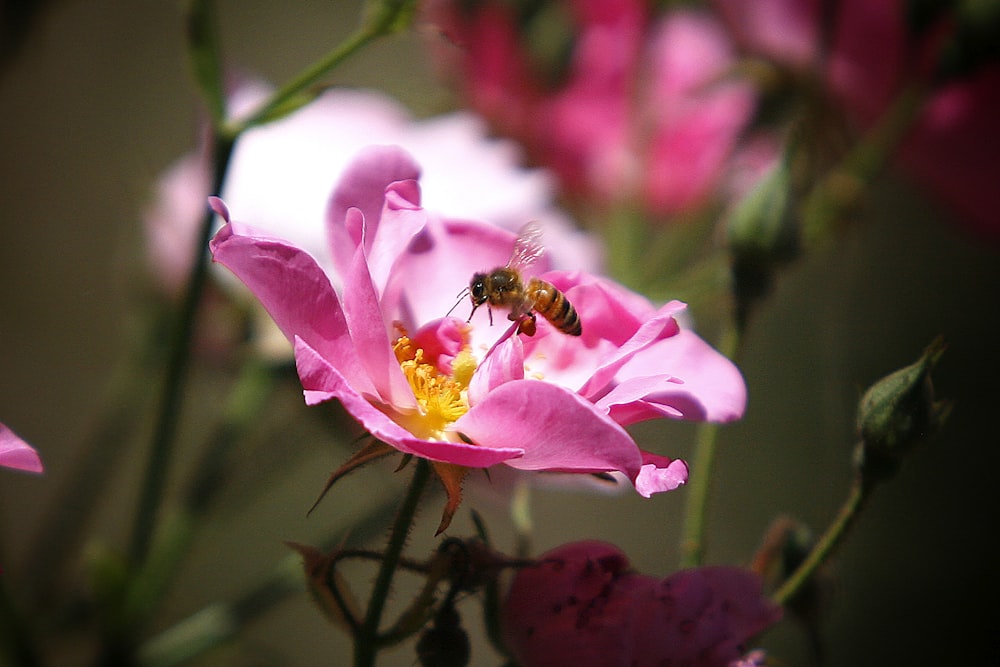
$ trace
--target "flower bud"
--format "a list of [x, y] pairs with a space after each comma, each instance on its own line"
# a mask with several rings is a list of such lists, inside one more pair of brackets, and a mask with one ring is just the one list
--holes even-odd
[[727, 237], [732, 257], [733, 287], [737, 309], [737, 322], [741, 328], [745, 325], [750, 308], [769, 292], [775, 269], [794, 258], [798, 253], [799, 246], [798, 231], [794, 218], [790, 172], [787, 162], [781, 159], [734, 208], [728, 219]]
[[903, 456], [924, 436], [936, 430], [950, 411], [950, 402], [935, 401], [930, 372], [945, 350], [943, 339], [937, 337], [916, 362], [892, 373], [875, 383], [864, 395], [859, 403], [857, 424], [860, 438], [857, 465], [866, 482], [882, 481], [894, 474]]

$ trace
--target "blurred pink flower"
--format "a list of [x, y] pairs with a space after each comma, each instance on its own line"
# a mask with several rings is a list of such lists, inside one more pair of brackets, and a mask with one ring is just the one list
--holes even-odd
[[0, 422], [0, 466], [39, 474], [45, 470], [37, 451], [4, 424]]
[[[928, 97], [899, 146], [898, 159], [905, 171], [963, 217], [958, 220], [985, 238], [1000, 242], [1000, 202], [995, 185], [1000, 178], [1000, 161], [996, 160], [1000, 117], [1000, 63], [987, 63], [970, 72], [943, 82], [934, 81], [935, 65], [949, 28], [943, 24], [918, 35], [911, 33], [907, 19], [908, 4], [901, 0], [882, 2], [843, 0], [828, 18], [831, 26], [823, 27], [824, 5], [817, 0], [762, 0], [750, 4], [737, 0], [714, 0], [733, 35], [746, 51], [769, 58], [819, 81], [862, 129], [875, 124], [909, 83], [929, 86]], [[826, 42], [826, 52], [818, 50]]]
[[741, 661], [747, 641], [781, 619], [781, 609], [762, 595], [760, 578], [749, 571], [732, 567], [705, 567], [680, 571], [662, 579], [633, 572], [624, 553], [611, 545], [591, 540], [563, 545], [542, 556], [537, 564], [518, 571], [501, 611], [504, 636], [516, 662], [522, 666], [653, 667], [666, 664], [699, 667], [724, 667], [730, 664], [757, 664]]
[[472, 4], [443, 0], [428, 3], [428, 17], [451, 41], [453, 46], [438, 49], [442, 59], [457, 75], [470, 105], [492, 121], [500, 131], [524, 142], [534, 160], [553, 168], [571, 193], [603, 204], [639, 201], [651, 212], [671, 214], [699, 205], [712, 195], [725, 161], [752, 112], [754, 96], [749, 85], [738, 81], [730, 70], [733, 58], [725, 33], [709, 14], [694, 10], [674, 10], [655, 20], [650, 17], [645, 3], [635, 0], [611, 3], [571, 0], [552, 5], [565, 10], [574, 41], [565, 73], [555, 85], [533, 66], [533, 56], [509, 6], [488, 0]]
[[[332, 89], [302, 109], [281, 120], [247, 131], [237, 141], [221, 194], [234, 209], [253, 219], [256, 227], [278, 235], [311, 252], [326, 268], [330, 268], [323, 226], [324, 213], [331, 190], [352, 157], [364, 147], [374, 143], [400, 145], [417, 157], [422, 167], [422, 187], [425, 200], [444, 215], [473, 219], [486, 219], [514, 231], [526, 220], [538, 220], [553, 243], [554, 260], [558, 265], [565, 256], [582, 268], [595, 269], [601, 264], [597, 244], [575, 228], [571, 220], [553, 205], [553, 180], [545, 171], [519, 168], [519, 155], [513, 142], [488, 138], [484, 121], [469, 113], [459, 112], [418, 120], [396, 101], [372, 90]], [[174, 163], [158, 182], [155, 196], [144, 215], [150, 258], [158, 277], [169, 291], [176, 291], [186, 278], [199, 226], [212, 185], [208, 151], [202, 148]], [[268, 88], [260, 83], [246, 82], [235, 89], [230, 101], [231, 113], [240, 118], [267, 97]]]
[[432, 214], [421, 206], [418, 164], [398, 147], [370, 147], [347, 168], [327, 207], [328, 254], [333, 268], [327, 273], [310, 254], [289, 242], [232, 221], [220, 199], [213, 204], [227, 222], [210, 244], [215, 260], [232, 270], [252, 291], [293, 345], [307, 404], [336, 399], [377, 439], [407, 454], [464, 467], [488, 467], [502, 462], [516, 469], [623, 473], [643, 496], [676, 488], [687, 479], [685, 463], [640, 451], [622, 425], [655, 417], [726, 421], [742, 416], [746, 389], [736, 366], [674, 320], [684, 306], [676, 301], [659, 308], [610, 281], [581, 271], [551, 271], [543, 255], [536, 270], [566, 294], [584, 322], [582, 337], [563, 335], [539, 317], [537, 336], [525, 339], [503, 325], [491, 326], [487, 308], [478, 309], [470, 324], [446, 315], [474, 273], [507, 263], [514, 244], [514, 234], [495, 226]]

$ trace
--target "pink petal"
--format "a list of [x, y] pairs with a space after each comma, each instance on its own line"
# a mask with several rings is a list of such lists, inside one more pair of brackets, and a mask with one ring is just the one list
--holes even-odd
[[671, 385], [681, 385], [683, 381], [670, 375], [653, 375], [641, 377], [631, 377], [624, 380], [595, 402], [595, 406], [613, 417], [618, 424], [626, 425], [640, 421], [645, 418], [664, 417], [697, 419], [704, 414], [700, 410], [697, 415], [690, 412], [686, 414], [669, 405], [657, 406], [646, 401], [648, 397], [659, 395]]
[[997, 119], [1000, 115], [1000, 66], [994, 64], [981, 68], [969, 76], [943, 87], [928, 101], [901, 149], [900, 157], [909, 172], [961, 215], [956, 221], [977, 233], [979, 237], [1000, 244], [1000, 205], [996, 185], [1000, 178], [1000, 163], [997, 159]]
[[385, 192], [385, 204], [376, 225], [372, 225], [365, 218], [365, 238], [370, 234], [375, 237], [365, 245], [370, 248], [366, 254], [369, 271], [383, 305], [383, 311], [394, 313], [396, 296], [387, 297], [386, 290], [392, 276], [400, 274], [394, 270], [398, 260], [408, 248], [413, 239], [427, 224], [428, 215], [419, 205], [420, 198], [419, 187], [416, 181], [409, 180], [396, 182], [388, 186]]
[[35, 473], [42, 473], [44, 468], [37, 451], [4, 424], [0, 422], [0, 466]]
[[[624, 384], [631, 377], [643, 377], [652, 373], [661, 372], [677, 379], [663, 384], [643, 398], [648, 408], [626, 418], [623, 425], [642, 419], [667, 415], [678, 415], [686, 419], [726, 422], [741, 418], [746, 406], [746, 386], [738, 367], [690, 330], [680, 330], [675, 336], [657, 343], [639, 352], [620, 369], [617, 379]], [[596, 402], [601, 406], [615, 411], [622, 403], [624, 389], [619, 393], [613, 391]]]
[[481, 446], [498, 448], [509, 447], [523, 447], [524, 457], [507, 462], [513, 467], [525, 470], [551, 470], [588, 472], [621, 471], [634, 481], [642, 464], [640, 453], [628, 433], [609, 418], [596, 412], [590, 403], [576, 394], [559, 386], [533, 380], [514, 380], [495, 389], [454, 424], [451, 429], [463, 434]]
[[763, 596], [758, 576], [740, 568], [710, 567], [681, 571], [662, 579], [633, 572], [625, 555], [613, 545], [589, 541], [564, 545], [542, 556], [536, 565], [520, 569], [513, 582], [501, 613], [505, 642], [520, 665], [531, 667], [557, 664], [654, 666], [667, 664], [697, 667], [718, 667], [740, 658], [743, 644], [781, 618], [781, 609]]
[[524, 379], [524, 351], [521, 336], [510, 336], [491, 350], [480, 364], [473, 376], [468, 392], [470, 404], [474, 406], [482, 402], [491, 391], [510, 381]]
[[426, 362], [434, 365], [439, 372], [445, 375], [450, 375], [453, 369], [452, 365], [455, 358], [462, 350], [465, 344], [465, 338], [468, 327], [464, 322], [451, 317], [447, 317], [430, 322], [411, 335], [411, 339], [416, 347], [423, 350]]
[[[286, 242], [266, 236], [244, 226], [228, 223], [219, 230], [210, 245], [214, 260], [228, 267], [254, 294], [290, 342], [298, 336], [327, 359], [335, 360], [337, 370], [360, 392], [374, 393], [374, 388], [355, 349], [340, 302], [327, 276], [310, 255]], [[213, 206], [225, 207], [220, 199]]]
[[397, 410], [416, 410], [416, 399], [401, 370], [392, 348], [380, 301], [368, 269], [364, 248], [359, 245], [351, 266], [345, 275], [344, 300], [344, 313], [354, 346], [355, 351], [373, 384], [379, 398]]
[[714, 0], [713, 4], [723, 17], [732, 33], [744, 48], [753, 53], [764, 55], [803, 69], [811, 65], [816, 55], [819, 27], [818, 20], [821, 10], [819, 0], [756, 0], [752, 4], [742, 0]]
[[635, 481], [636, 491], [642, 496], [647, 498], [656, 493], [674, 490], [687, 482], [689, 470], [687, 464], [679, 459], [672, 460], [666, 457], [656, 455], [646, 452], [642, 452], [643, 462], [640, 472]]
[[420, 168], [409, 154], [397, 146], [370, 146], [360, 152], [351, 164], [344, 171], [329, 201], [326, 217], [327, 232], [335, 265], [342, 275], [347, 271], [353, 259], [355, 249], [362, 240], [357, 229], [351, 230], [345, 225], [348, 209], [359, 208], [370, 228], [368, 242], [373, 241], [385, 201], [386, 190], [390, 184], [400, 181], [416, 181], [420, 175]]
[[522, 455], [524, 449], [505, 447], [485, 447], [466, 444], [438, 441], [427, 441], [417, 438], [373, 405], [370, 400], [356, 391], [332, 365], [304, 341], [296, 337], [295, 344], [296, 363], [307, 404], [314, 405], [334, 398], [340, 401], [346, 410], [374, 437], [391, 445], [402, 452], [430, 459], [468, 467], [488, 467]]
[[751, 117], [754, 95], [750, 86], [731, 77], [732, 56], [730, 42], [719, 24], [706, 12], [680, 10], [670, 13], [659, 25], [652, 40], [651, 58], [654, 74], [644, 108], [657, 109], [655, 127], [640, 129], [641, 152], [647, 155], [647, 166], [644, 172], [646, 197], [655, 211], [674, 212], [696, 205], [710, 195], [739, 136]]
[[705, 666], [723, 665], [742, 656], [745, 642], [779, 620], [782, 615], [781, 609], [762, 595], [760, 578], [750, 571], [732, 567], [702, 567], [678, 572], [660, 581], [649, 578], [639, 583], [632, 598], [635, 611], [633, 618], [632, 635], [636, 641], [633, 651], [636, 656], [670, 656], [675, 663]]
[[[540, 276], [563, 292], [577, 311], [583, 326], [582, 337], [570, 337], [557, 332], [545, 323], [539, 323], [539, 335], [525, 343], [525, 357], [533, 372], [540, 374], [545, 380], [571, 388], [590, 398], [604, 388], [619, 367], [638, 349], [656, 340], [657, 336], [673, 335], [677, 328], [672, 315], [685, 307], [679, 302], [673, 302], [657, 311], [646, 299], [608, 280], [580, 272], [551, 271]], [[541, 335], [546, 327], [551, 335]]]
[[518, 570], [502, 609], [502, 622], [505, 644], [521, 667], [547, 667], [553, 665], [578, 665], [582, 667], [616, 667], [629, 665], [633, 656], [630, 628], [632, 617], [629, 596], [620, 594], [616, 582], [629, 575], [629, 562], [624, 553], [612, 545], [594, 541], [566, 544], [540, 556], [537, 564]]
[[[656, 315], [647, 320], [635, 331], [633, 335], [610, 356], [602, 360], [601, 364], [584, 387], [579, 391], [586, 396], [592, 396], [604, 388], [624, 365], [637, 354], [662, 339], [673, 337], [679, 333], [679, 328], [674, 317], [686, 307], [682, 302], [672, 301], [661, 308]], [[644, 374], [650, 374], [653, 369], [646, 367]]]

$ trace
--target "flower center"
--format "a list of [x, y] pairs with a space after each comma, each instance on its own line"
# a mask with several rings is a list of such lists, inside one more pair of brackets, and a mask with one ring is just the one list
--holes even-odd
[[393, 345], [394, 353], [418, 403], [420, 413], [406, 417], [404, 426], [414, 434], [424, 439], [451, 440], [457, 439], [457, 435], [445, 432], [445, 428], [467, 412], [469, 408], [467, 392], [468, 384], [476, 367], [476, 361], [469, 350], [464, 349], [453, 359], [451, 376], [440, 372], [437, 366], [429, 361], [423, 349], [417, 347], [400, 326], [400, 335]]

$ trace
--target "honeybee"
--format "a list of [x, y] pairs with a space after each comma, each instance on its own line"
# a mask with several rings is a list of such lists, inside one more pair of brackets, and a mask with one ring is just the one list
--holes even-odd
[[541, 256], [544, 250], [540, 242], [541, 230], [536, 223], [528, 223], [520, 230], [510, 259], [505, 266], [497, 267], [488, 272], [474, 274], [467, 289], [473, 306], [469, 320], [480, 305], [487, 304], [492, 325], [492, 307], [509, 308], [508, 319], [519, 322], [518, 331], [532, 337], [536, 331], [535, 314], [540, 314], [561, 332], [574, 336], [581, 336], [582, 328], [578, 313], [563, 293], [549, 282], [536, 278], [530, 278], [526, 283], [521, 273]]

